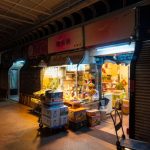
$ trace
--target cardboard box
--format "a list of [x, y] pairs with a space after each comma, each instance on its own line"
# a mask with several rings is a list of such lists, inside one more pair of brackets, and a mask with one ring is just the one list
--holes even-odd
[[64, 105], [60, 107], [60, 116], [67, 115], [68, 113], [68, 106]]
[[75, 109], [69, 108], [69, 115], [68, 116], [70, 121], [75, 122], [80, 122], [86, 120], [86, 109], [84, 108], [79, 108]]
[[87, 126], [87, 120], [85, 120], [80, 122], [74, 123], [76, 122], [69, 121], [69, 128], [75, 131], [85, 126]]
[[59, 118], [50, 119], [49, 117], [42, 115], [42, 123], [50, 128], [52, 128], [60, 126], [59, 119]]
[[61, 116], [60, 119], [60, 125], [66, 125], [68, 122], [68, 115], [64, 115], [66, 116]]
[[99, 105], [99, 101], [94, 101], [96, 102], [91, 102], [83, 104], [81, 104], [82, 107], [88, 109], [98, 109]]
[[92, 110], [87, 110], [86, 112], [88, 117], [95, 116], [99, 116], [100, 118], [100, 111], [96, 109], [90, 109]]
[[128, 115], [129, 113], [129, 100], [123, 100], [122, 109], [123, 114]]
[[42, 105], [42, 115], [44, 115], [50, 118], [51, 119], [55, 118], [59, 118], [60, 116], [60, 106], [46, 107], [48, 106]]
[[106, 112], [107, 114], [107, 109], [100, 109], [100, 114], [101, 120], [106, 120], [107, 119], [107, 115]]
[[93, 127], [100, 124], [100, 116], [90, 116], [92, 117], [88, 117], [88, 122], [89, 126]]
[[53, 92], [49, 90], [48, 89], [45, 93], [46, 98], [51, 99], [51, 100], [54, 99], [63, 99], [63, 92]]

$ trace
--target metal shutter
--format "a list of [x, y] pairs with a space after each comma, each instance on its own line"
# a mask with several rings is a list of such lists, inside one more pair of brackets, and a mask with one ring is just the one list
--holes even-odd
[[150, 142], [150, 40], [146, 40], [141, 43], [142, 45], [138, 58], [135, 65], [135, 93], [134, 97], [135, 111], [134, 115], [135, 123], [134, 125], [135, 129], [134, 133], [135, 139], [137, 139]]

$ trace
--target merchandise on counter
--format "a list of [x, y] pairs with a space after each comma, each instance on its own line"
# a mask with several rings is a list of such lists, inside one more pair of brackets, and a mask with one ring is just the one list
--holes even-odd
[[79, 106], [81, 105], [79, 100], [72, 100], [65, 102], [65, 104], [74, 109], [81, 107]]
[[88, 117], [90, 117], [95, 116], [100, 117], [100, 111], [96, 109], [91, 109], [93, 110], [86, 110], [86, 113]]
[[41, 110], [41, 101], [40, 100], [35, 98], [31, 98], [31, 100], [30, 105], [32, 109], [34, 112], [38, 112], [38, 114]]
[[89, 117], [88, 118], [88, 122], [89, 126], [93, 127], [100, 124], [100, 116], [91, 116]]
[[75, 109], [69, 108], [69, 112], [68, 116], [70, 121], [75, 122], [80, 122], [86, 120], [86, 109], [84, 108], [79, 108]]
[[93, 109], [98, 109], [99, 107], [99, 101], [95, 101], [95, 102], [81, 103], [81, 107], [82, 107], [88, 110]]

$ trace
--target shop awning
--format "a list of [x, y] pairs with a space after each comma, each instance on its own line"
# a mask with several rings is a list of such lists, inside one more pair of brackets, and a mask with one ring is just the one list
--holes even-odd
[[85, 52], [83, 50], [81, 51], [77, 51], [62, 53], [56, 54], [51, 56], [50, 60], [48, 65], [51, 66], [56, 66], [63, 65], [72, 64], [70, 63], [75, 64], [79, 64], [82, 60], [84, 57]]

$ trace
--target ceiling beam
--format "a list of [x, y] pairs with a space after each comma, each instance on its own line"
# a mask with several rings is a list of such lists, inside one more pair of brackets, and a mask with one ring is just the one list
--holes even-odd
[[39, 12], [38, 13], [50, 16], [51, 14], [46, 12], [35, 9], [31, 8], [27, 6], [21, 5], [23, 4], [17, 4], [19, 3], [8, 0], [2, 0], [4, 1], [12, 4], [16, 4], [16, 5], [26, 9], [31, 10], [35, 12]]
[[[12, 33], [9, 32], [4, 30], [0, 30], [0, 34], [1, 32], [6, 34], [7, 32], [7, 35], [11, 35]], [[4, 36], [5, 36], [5, 35], [4, 34]]]
[[7, 24], [8, 25], [0, 23], [0, 27], [1, 26], [5, 28], [11, 29], [12, 30], [17, 31], [17, 29], [16, 28], [11, 26], [10, 24], [10, 26]]
[[[38, 4], [33, 8], [35, 9], [40, 3], [40, 5], [44, 2], [46, 1], [44, 0], [39, 3], [34, 1], [36, 0], [28, 0], [35, 4]], [[39, 6], [47, 10], [48, 11], [50, 11], [50, 9], [44, 6]]]
[[0, 17], [8, 20], [15, 20], [13, 21], [18, 22], [30, 24], [35, 24], [33, 22], [25, 20], [19, 19], [14, 17], [1, 14], [0, 13]]
[[[17, 7], [15, 11], [14, 8], [12, 9], [7, 8], [11, 6], [10, 5], [4, 2], [4, 4], [0, 5], [0, 9], [1, 8], [7, 11], [6, 13], [7, 15], [10, 11], [11, 12], [18, 15], [19, 16], [24, 17], [31, 20], [35, 21], [37, 19], [36, 15], [34, 15], [30, 13], [27, 12], [29, 11], [23, 11], [22, 9], [18, 10]], [[3, 3], [3, 2], [2, 1], [2, 3]], [[30, 14], [30, 15], [29, 16], [29, 14]]]

